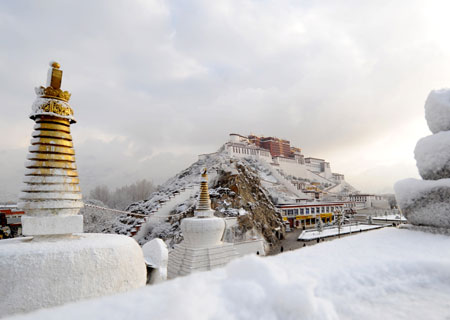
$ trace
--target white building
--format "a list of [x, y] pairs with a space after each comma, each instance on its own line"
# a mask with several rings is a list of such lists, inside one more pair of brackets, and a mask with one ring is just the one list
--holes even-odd
[[247, 137], [238, 134], [232, 133], [228, 141], [222, 146], [221, 150], [234, 157], [241, 158], [251, 158], [262, 161], [277, 169], [281, 169], [286, 175], [308, 180], [312, 182], [317, 182], [327, 187], [335, 186], [345, 181], [344, 175], [337, 173], [332, 173], [330, 163], [322, 159], [311, 157], [304, 157], [298, 148], [292, 148], [292, 157], [289, 158], [281, 156], [272, 156], [269, 150], [257, 146], [251, 142]]
[[351, 194], [348, 199], [356, 204], [356, 209], [376, 208], [379, 209], [390, 209], [390, 206], [388, 200], [384, 199], [383, 197], [379, 195], [369, 194]]

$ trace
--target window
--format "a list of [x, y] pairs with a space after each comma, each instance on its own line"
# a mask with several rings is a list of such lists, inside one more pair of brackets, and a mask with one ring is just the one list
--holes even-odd
[[326, 212], [330, 212], [330, 207], [327, 206], [326, 208]]
[[313, 207], [312, 206], [311, 211], [312, 214], [315, 213], [315, 208]]
[[305, 208], [306, 215], [307, 214], [309, 214], [309, 208]]
[[304, 214], [304, 209], [302, 207], [300, 210], [300, 214]]
[[325, 211], [325, 207], [321, 207], [321, 212], [324, 213]]
[[295, 209], [293, 210], [295, 215], [298, 215], [298, 209]]
[[333, 211], [334, 213], [334, 209], [335, 209], [333, 205], [331, 208], [332, 213]]

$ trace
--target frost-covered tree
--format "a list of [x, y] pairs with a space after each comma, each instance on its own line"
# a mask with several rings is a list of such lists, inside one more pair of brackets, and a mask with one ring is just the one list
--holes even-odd
[[323, 222], [321, 218], [319, 218], [317, 224], [317, 230], [320, 232], [324, 231], [323, 230]]
[[95, 188], [91, 190], [90, 194], [90, 198], [93, 199], [98, 200], [107, 205], [111, 198], [111, 194], [109, 188], [105, 185], [99, 185], [101, 186], [96, 186]]
[[129, 205], [134, 202], [148, 199], [150, 196], [156, 189], [152, 182], [145, 179], [136, 182], [130, 185], [126, 185], [115, 189], [114, 191], [110, 191], [108, 187], [104, 185], [95, 187], [90, 193], [90, 198], [101, 201], [109, 207], [116, 209], [123, 210]]
[[343, 221], [343, 215], [341, 211], [336, 211], [335, 214], [335, 220], [336, 218], [335, 222], [337, 226], [338, 230], [338, 235], [340, 238], [341, 225], [342, 227]]

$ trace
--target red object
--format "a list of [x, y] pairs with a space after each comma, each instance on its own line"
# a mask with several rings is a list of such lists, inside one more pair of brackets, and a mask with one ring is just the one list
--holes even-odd
[[[5, 214], [6, 218], [8, 222], [8, 225], [13, 226], [20, 226], [21, 224], [21, 217], [26, 213], [23, 211], [14, 211], [10, 209], [0, 209], [0, 212]], [[16, 220], [12, 223], [9, 223], [8, 219], [9, 220], [10, 220], [12, 219]]]

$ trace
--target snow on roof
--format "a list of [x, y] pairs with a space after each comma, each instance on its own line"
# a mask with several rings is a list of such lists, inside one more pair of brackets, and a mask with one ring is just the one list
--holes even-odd
[[305, 160], [315, 160], [323, 162], [326, 160], [322, 159], [313, 157], [306, 157]]
[[403, 229], [386, 228], [311, 246], [270, 257], [248, 256], [235, 260], [223, 268], [179, 278], [160, 284], [146, 287], [130, 292], [77, 303], [20, 316], [15, 319], [135, 319], [348, 319], [442, 319], [449, 316], [450, 284], [450, 255], [446, 254], [450, 249], [450, 237]]
[[343, 202], [339, 202], [326, 201], [322, 202], [318, 202], [300, 203], [293, 203], [277, 204], [276, 207], [279, 208], [301, 207], [320, 206], [331, 206], [342, 205], [345, 203]]

